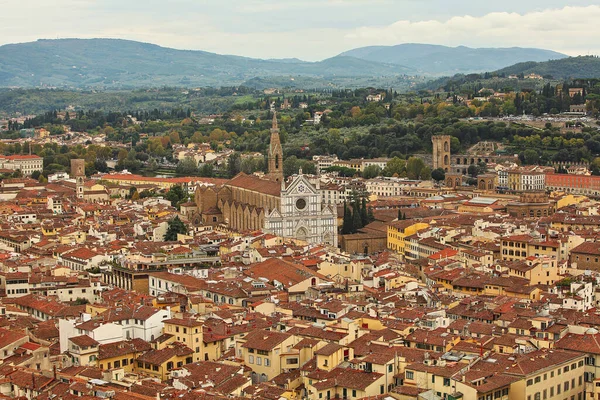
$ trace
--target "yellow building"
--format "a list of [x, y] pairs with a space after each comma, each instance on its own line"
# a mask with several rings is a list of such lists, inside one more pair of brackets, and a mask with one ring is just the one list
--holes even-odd
[[97, 366], [102, 370], [110, 370], [116, 368], [122, 368], [126, 374], [134, 371], [134, 361], [145, 352], [151, 350], [151, 345], [147, 342], [141, 339], [131, 339], [133, 340], [121, 341], [99, 345], [98, 349]]
[[361, 281], [361, 273], [364, 266], [363, 262], [359, 260], [355, 260], [344, 262], [340, 260], [335, 260], [331, 261], [325, 261], [319, 264], [317, 272], [339, 282], [338, 278], [344, 279], [348, 279], [356, 281]]
[[387, 229], [387, 248], [397, 252], [400, 254], [404, 255], [406, 246], [405, 239], [407, 237], [415, 234], [419, 231], [429, 227], [428, 223], [413, 221], [415, 220], [403, 220], [390, 223]]
[[331, 399], [335, 398], [346, 399], [356, 399], [367, 398], [384, 394], [387, 392], [386, 387], [385, 375], [375, 372], [365, 372], [361, 370], [346, 368], [336, 368], [325, 375], [324, 379], [314, 380], [309, 379], [309, 383], [306, 387], [308, 392], [308, 398], [312, 400]]
[[[354, 357], [350, 357], [349, 351], [353, 349], [346, 348], [338, 344], [334, 343], [329, 343], [315, 352], [316, 360], [316, 367], [321, 370], [330, 371], [337, 367], [341, 362], [346, 361]], [[347, 356], [344, 358], [344, 351], [346, 351]]]
[[294, 344], [294, 336], [287, 333], [263, 330], [256, 330], [249, 333], [243, 339], [239, 339], [236, 344], [236, 351], [238, 358], [243, 359], [245, 365], [252, 369], [252, 379], [253, 383], [260, 382], [265, 382], [272, 379], [287, 369], [294, 369], [299, 367], [299, 359], [298, 352], [293, 352], [292, 348]]
[[170, 378], [169, 374], [171, 370], [193, 362], [193, 350], [182, 344], [178, 343], [174, 343], [167, 347], [159, 350], [153, 349], [136, 358], [136, 363], [134, 368], [134, 372], [159, 379], [163, 382]]
[[525, 261], [508, 264], [507, 267], [509, 276], [523, 278], [528, 280], [530, 285], [551, 285], [558, 281], [560, 281], [563, 277], [559, 275], [559, 270], [557, 260], [553, 258], [546, 257], [542, 258], [528, 257]]
[[196, 361], [204, 360], [206, 361], [215, 359], [209, 358], [208, 353], [204, 355], [203, 336], [203, 322], [188, 317], [186, 318], [172, 318], [164, 321], [163, 333], [169, 334], [174, 336], [175, 341], [184, 344], [194, 351], [193, 360]]

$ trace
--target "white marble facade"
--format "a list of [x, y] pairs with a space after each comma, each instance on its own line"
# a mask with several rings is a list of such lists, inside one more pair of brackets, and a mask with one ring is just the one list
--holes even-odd
[[337, 209], [335, 205], [323, 204], [320, 190], [313, 185], [300, 173], [284, 188], [282, 184], [281, 210], [274, 209], [265, 217], [265, 230], [279, 236], [286, 238], [293, 238], [305, 241], [312, 244], [327, 244], [337, 247]]

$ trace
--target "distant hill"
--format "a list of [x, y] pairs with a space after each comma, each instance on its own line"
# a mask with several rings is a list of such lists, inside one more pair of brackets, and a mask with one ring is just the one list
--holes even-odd
[[159, 86], [214, 86], [237, 85], [252, 78], [265, 77], [295, 76], [334, 79], [353, 76], [360, 77], [395, 76], [416, 72], [410, 68], [349, 57], [339, 56], [318, 62], [306, 62], [294, 59], [274, 60], [262, 60], [236, 56], [222, 55], [201, 51], [188, 51], [166, 48], [151, 44], [115, 39], [62, 39], [58, 40], [39, 40], [35, 42], [0, 46], [0, 86], [35, 87], [49, 86], [66, 87], [88, 87], [117, 88]]
[[501, 75], [514, 75], [523, 74], [525, 75], [533, 73], [558, 79], [593, 78], [600, 78], [600, 58], [595, 56], [578, 56], [543, 62], [529, 62], [519, 63], [499, 70], [494, 73]]
[[421, 74], [444, 75], [452, 75], [458, 73], [468, 73], [490, 71], [506, 67], [518, 63], [528, 61], [545, 61], [553, 59], [559, 59], [567, 57], [567, 55], [548, 50], [529, 48], [471, 48], [462, 46], [456, 47], [449, 47], [437, 45], [421, 44], [401, 44], [394, 46], [374, 46], [358, 48], [343, 53], [339, 56], [353, 57], [373, 62], [402, 65], [414, 69]]

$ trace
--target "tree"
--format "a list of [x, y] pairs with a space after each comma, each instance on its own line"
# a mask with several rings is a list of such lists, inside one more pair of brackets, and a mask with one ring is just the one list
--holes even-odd
[[523, 156], [523, 160], [525, 164], [532, 165], [537, 165], [539, 162], [539, 154], [536, 150], [532, 149], [528, 149], [524, 151]]
[[163, 240], [166, 241], [177, 241], [177, 234], [187, 234], [188, 230], [186, 226], [180, 219], [178, 216], [176, 216], [168, 222], [168, 227]]
[[368, 207], [368, 219], [369, 223], [375, 221], [375, 217], [374, 214], [373, 209], [372, 207]]
[[367, 208], [366, 202], [366, 198], [364, 197], [363, 196], [362, 201], [360, 207], [361, 222], [362, 226], [360, 227], [362, 227], [366, 226], [369, 222]]
[[355, 233], [364, 226], [362, 226], [362, 221], [359, 207], [359, 203], [354, 203], [352, 207], [352, 233]]
[[479, 173], [479, 169], [476, 164], [471, 164], [468, 168], [467, 173], [472, 177], [477, 177]]
[[199, 169], [199, 175], [202, 177], [207, 177], [211, 178], [214, 177], [214, 168], [212, 164], [203, 164]]
[[406, 161], [398, 157], [395, 157], [388, 161], [383, 172], [383, 176], [391, 176], [395, 175], [402, 176], [406, 171]]
[[363, 170], [362, 177], [365, 179], [371, 179], [376, 177], [380, 175], [382, 170], [379, 166], [375, 165], [370, 165]]
[[348, 234], [352, 233], [352, 217], [346, 202], [344, 202], [344, 212], [343, 217], [342, 234]]
[[[426, 166], [424, 162], [421, 158], [417, 157], [410, 157], [406, 163], [406, 172], [409, 179], [415, 179], [413, 180], [422, 179], [429, 179], [424, 177], [423, 178], [424, 172], [428, 172], [425, 170]], [[429, 172], [428, 174], [430, 174], [430, 170]]]
[[187, 197], [181, 185], [176, 185], [171, 187], [165, 197], [167, 200], [171, 201], [171, 205], [176, 208], [180, 202], [185, 198]]
[[231, 154], [228, 160], [228, 172], [230, 177], [233, 177], [237, 175], [241, 170], [241, 157], [239, 153], [237, 152], [233, 152], [235, 153]]
[[176, 173], [179, 175], [188, 176], [193, 175], [197, 175], [198, 171], [197, 165], [195, 160], [191, 157], [187, 157], [184, 159], [179, 161], [179, 162], [176, 168]]
[[445, 180], [445, 173], [444, 169], [440, 168], [437, 168], [431, 172], [431, 178], [437, 182], [440, 182]]

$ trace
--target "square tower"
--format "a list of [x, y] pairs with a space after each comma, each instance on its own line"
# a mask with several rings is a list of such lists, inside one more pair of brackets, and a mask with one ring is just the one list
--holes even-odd
[[450, 168], [450, 160], [451, 154], [450, 150], [451, 136], [447, 135], [438, 135], [432, 136], [433, 150], [433, 169], [442, 168], [445, 172], [449, 172]]
[[76, 190], [77, 198], [83, 199], [84, 195], [85, 168], [85, 159], [71, 159], [71, 178], [74, 178], [76, 181]]

